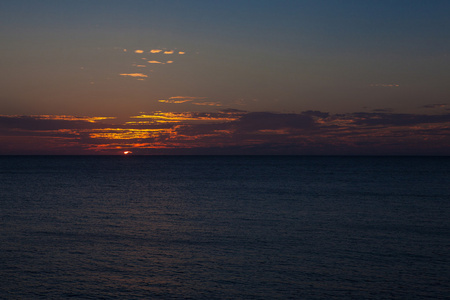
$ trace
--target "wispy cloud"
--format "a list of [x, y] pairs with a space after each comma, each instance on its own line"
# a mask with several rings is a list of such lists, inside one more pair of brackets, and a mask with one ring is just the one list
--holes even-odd
[[138, 54], [144, 53], [144, 50], [135, 50], [134, 52]]
[[0, 115], [1, 118], [18, 119], [24, 119], [45, 120], [55, 120], [76, 121], [84, 121], [92, 123], [105, 120], [109, 120], [116, 119], [115, 117], [91, 117], [83, 116], [61, 115], [31, 115], [27, 116], [19, 115]]
[[128, 77], [141, 78], [146, 78], [149, 76], [141, 73], [123, 73], [118, 75]]
[[160, 99], [162, 100], [158, 100], [158, 102], [171, 104], [175, 104], [190, 103], [194, 105], [205, 106], [222, 106], [221, 103], [217, 102], [194, 102], [193, 100], [187, 99]]
[[380, 83], [378, 84], [370, 84], [371, 87], [377, 87], [392, 88], [398, 87], [400, 86], [399, 84], [391, 83], [386, 84]]
[[436, 108], [444, 108], [448, 107], [448, 104], [442, 103], [438, 103], [440, 104], [430, 104], [422, 106], [421, 108], [435, 109]]
[[371, 111], [376, 112], [390, 112], [393, 110], [389, 108], [384, 108], [386, 109], [374, 109]]
[[168, 98], [171, 99], [183, 99], [196, 100], [200, 100], [205, 99], [208, 97], [204, 97], [188, 96], [175, 96]]
[[163, 51], [164, 50], [158, 49], [154, 49], [150, 50], [150, 53], [155, 53], [153, 54], [158, 53], [159, 53]]
[[131, 116], [130, 119], [148, 119], [147, 124], [150, 123], [154, 124], [155, 123], [179, 123], [188, 122], [185, 124], [190, 124], [193, 122], [208, 122], [209, 125], [212, 122], [216, 122], [233, 121], [237, 120], [245, 112], [224, 111], [208, 113], [196, 112], [161, 112], [160, 111], [146, 114], [142, 114], [137, 116]]
[[179, 104], [189, 102], [193, 101], [192, 100], [186, 99], [160, 99], [162, 100], [158, 100], [158, 102], [165, 103], [175, 104]]
[[186, 53], [183, 51], [179, 51], [178, 54], [180, 55], [184, 55]]
[[206, 106], [222, 106], [222, 104], [218, 102], [193, 102], [191, 103], [195, 105]]
[[148, 61], [148, 63], [153, 64], [162, 64], [162, 62], [154, 60], [150, 60], [152, 61]]
[[219, 102], [207, 101], [207, 97], [201, 97], [181, 96], [175, 96], [167, 99], [163, 99], [159, 100], [158, 101], [162, 103], [174, 104], [189, 103], [193, 105], [204, 106], [221, 106], [223, 105]]
[[165, 53], [163, 54], [172, 54], [175, 52], [172, 50], [168, 50], [163, 52]]

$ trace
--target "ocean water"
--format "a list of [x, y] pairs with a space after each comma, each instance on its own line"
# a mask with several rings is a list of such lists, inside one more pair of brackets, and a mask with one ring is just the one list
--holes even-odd
[[0, 160], [0, 299], [9, 299], [346, 299], [449, 299], [450, 289], [450, 157], [360, 157], [200, 156], [28, 157], [2, 156]]

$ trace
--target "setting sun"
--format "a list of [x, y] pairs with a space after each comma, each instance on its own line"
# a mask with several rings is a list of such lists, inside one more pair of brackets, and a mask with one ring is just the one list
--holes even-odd
[[130, 151], [124, 151], [123, 154], [125, 155], [132, 154], [132, 152]]

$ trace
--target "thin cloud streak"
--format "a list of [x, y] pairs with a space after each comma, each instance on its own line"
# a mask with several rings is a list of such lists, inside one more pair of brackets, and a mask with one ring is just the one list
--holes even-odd
[[128, 77], [142, 78], [146, 78], [149, 76], [141, 73], [123, 73], [118, 75]]
[[438, 108], [447, 108], [448, 106], [448, 104], [444, 103], [440, 103], [436, 104], [432, 104], [421, 106], [421, 108], [433, 109]]
[[389, 84], [370, 84], [371, 87], [378, 87], [391, 88], [395, 88], [401, 86], [398, 84], [393, 83]]
[[193, 105], [202, 106], [214, 106], [219, 107], [223, 105], [219, 102], [213, 101], [206, 101], [207, 97], [200, 97], [180, 96], [173, 96], [175, 97], [171, 97], [168, 99], [164, 99], [158, 100], [158, 102], [172, 104], [177, 104], [188, 103]]

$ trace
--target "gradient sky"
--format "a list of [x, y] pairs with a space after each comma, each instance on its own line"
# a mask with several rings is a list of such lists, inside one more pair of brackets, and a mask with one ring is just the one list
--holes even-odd
[[226, 1], [204, 0], [175, 1], [53, 0], [0, 1], [0, 154], [119, 154], [128, 149], [136, 154], [316, 154], [450, 155], [450, 1], [446, 0], [336, 0]]

